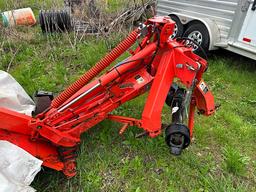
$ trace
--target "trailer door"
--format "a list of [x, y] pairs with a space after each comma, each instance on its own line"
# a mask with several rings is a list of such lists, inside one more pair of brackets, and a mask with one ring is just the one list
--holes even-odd
[[256, 47], [256, 0], [250, 2], [252, 2], [252, 3], [249, 8], [245, 19], [239, 36], [239, 41], [246, 44], [251, 45]]

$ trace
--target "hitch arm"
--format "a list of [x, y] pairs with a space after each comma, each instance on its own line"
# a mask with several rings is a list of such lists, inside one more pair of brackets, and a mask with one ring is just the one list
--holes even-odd
[[162, 109], [164, 105], [170, 86], [175, 76], [173, 69], [172, 71], [172, 67], [171, 63], [173, 62], [173, 57], [169, 55], [171, 54], [167, 52], [165, 53], [164, 53], [160, 62], [159, 65], [155, 78], [147, 99], [142, 116], [142, 127], [148, 132], [150, 137], [154, 137], [160, 134], [161, 130], [161, 117]]

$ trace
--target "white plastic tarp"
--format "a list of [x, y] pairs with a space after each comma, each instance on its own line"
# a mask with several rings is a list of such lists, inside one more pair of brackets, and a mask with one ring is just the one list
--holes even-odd
[[[17, 146], [7, 141], [0, 141], [0, 192], [31, 192], [36, 190], [29, 186], [32, 182], [37, 173], [41, 170], [42, 161], [36, 158], [24, 150]], [[30, 98], [18, 82], [6, 72], [0, 70], [0, 107], [7, 108], [30, 116], [35, 107], [33, 100]]]
[[5, 72], [0, 70], [0, 107], [8, 108], [9, 109], [22, 113], [29, 115], [31, 115], [31, 112], [35, 109], [35, 105], [33, 101], [28, 95], [22, 87], [12, 76]]
[[0, 163], [0, 192], [34, 192], [35, 190], [29, 186], [32, 182], [37, 173], [41, 170], [42, 161], [34, 157], [30, 154], [26, 152], [26, 151], [7, 141], [0, 141], [0, 158], [1, 156]]

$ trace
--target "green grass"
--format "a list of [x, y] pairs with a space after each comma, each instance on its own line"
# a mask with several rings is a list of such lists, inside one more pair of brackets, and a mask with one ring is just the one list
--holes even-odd
[[250, 160], [250, 158], [244, 156], [239, 153], [239, 151], [234, 148], [228, 147], [224, 149], [224, 163], [225, 169], [229, 172], [239, 175], [243, 175], [246, 173], [246, 169], [248, 164]]
[[[162, 135], [154, 139], [147, 138], [135, 139], [135, 134], [141, 131], [135, 127], [129, 128], [122, 138], [118, 134], [120, 124], [104, 121], [87, 132], [83, 135], [83, 141], [78, 159], [78, 173], [76, 177], [68, 180], [61, 173], [45, 168], [35, 178], [33, 185], [38, 191], [46, 192], [65, 191], [69, 192], [96, 191], [134, 191], [138, 192], [155, 191], [164, 191], [169, 192], [188, 191], [199, 192], [203, 191], [226, 192], [240, 192], [256, 191], [256, 148], [255, 144], [256, 132], [256, 62], [222, 50], [210, 57], [209, 68], [204, 77], [214, 93], [216, 102], [222, 105], [215, 115], [209, 118], [196, 115], [195, 138], [191, 146], [178, 157], [171, 156]], [[37, 89], [52, 91], [58, 93], [87, 70], [122, 38], [113, 36], [108, 39], [87, 37], [80, 42], [75, 42], [72, 34], [45, 36], [41, 34], [39, 27], [32, 28], [21, 28], [11, 31], [0, 30], [0, 69], [5, 70], [9, 67], [11, 73], [30, 95]], [[144, 105], [145, 95], [120, 107], [113, 113], [139, 118]], [[163, 115], [164, 122], [168, 123], [170, 111], [166, 106]]]

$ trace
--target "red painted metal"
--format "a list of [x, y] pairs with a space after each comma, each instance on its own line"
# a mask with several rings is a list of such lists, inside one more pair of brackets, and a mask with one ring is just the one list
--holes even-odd
[[0, 108], [0, 121], [1, 121], [0, 125], [0, 129], [7, 130], [11, 132], [19, 133], [23, 134], [30, 135], [31, 131], [32, 131], [30, 127], [28, 126], [29, 124], [33, 119], [30, 117], [29, 116], [18, 113], [4, 108]]
[[[0, 139], [7, 140], [19, 146], [38, 158], [43, 160], [45, 166], [62, 171], [66, 176], [71, 177], [76, 174], [75, 166], [76, 152], [80, 142], [80, 138], [81, 134], [105, 119], [109, 119], [124, 124], [119, 133], [123, 134], [126, 129], [130, 126], [136, 126], [145, 130], [150, 137], [155, 137], [160, 134], [162, 129], [161, 114], [168, 92], [173, 81], [177, 80], [189, 89], [193, 88], [194, 91], [192, 96], [188, 125], [190, 129], [191, 138], [192, 136], [194, 121], [194, 112], [196, 107], [204, 115], [210, 115], [215, 111], [214, 99], [208, 87], [201, 78], [207, 67], [207, 62], [192, 52], [192, 48], [169, 38], [173, 31], [175, 23], [168, 17], [154, 17], [146, 22], [144, 26], [134, 32], [122, 43], [88, 72], [55, 99], [49, 109], [41, 114], [34, 118], [4, 109], [0, 109]], [[110, 113], [124, 103], [137, 97], [143, 94], [149, 90], [149, 93], [141, 119], [137, 119], [126, 117], [110, 115]], [[131, 57], [118, 64], [109, 70], [103, 75], [86, 85], [94, 77], [105, 68], [134, 43], [138, 36], [141, 38], [141, 43], [132, 53]]]
[[102, 59], [92, 68], [79, 79], [73, 84], [69, 87], [56, 98], [53, 100], [52, 105], [53, 109], [58, 107], [64, 102], [68, 99], [80, 89], [87, 83], [95, 77], [103, 70], [107, 67], [120, 56], [128, 49], [134, 44], [138, 36], [138, 32], [139, 31], [135, 30], [122, 42], [114, 49]]
[[206, 83], [202, 80], [197, 84], [197, 85], [194, 91], [195, 96], [196, 100], [197, 107], [200, 113], [207, 116], [212, 115], [215, 111], [214, 97]]
[[196, 102], [194, 98], [192, 98], [190, 105], [189, 112], [188, 127], [190, 131], [190, 136], [192, 139], [193, 135], [194, 121], [196, 106]]

